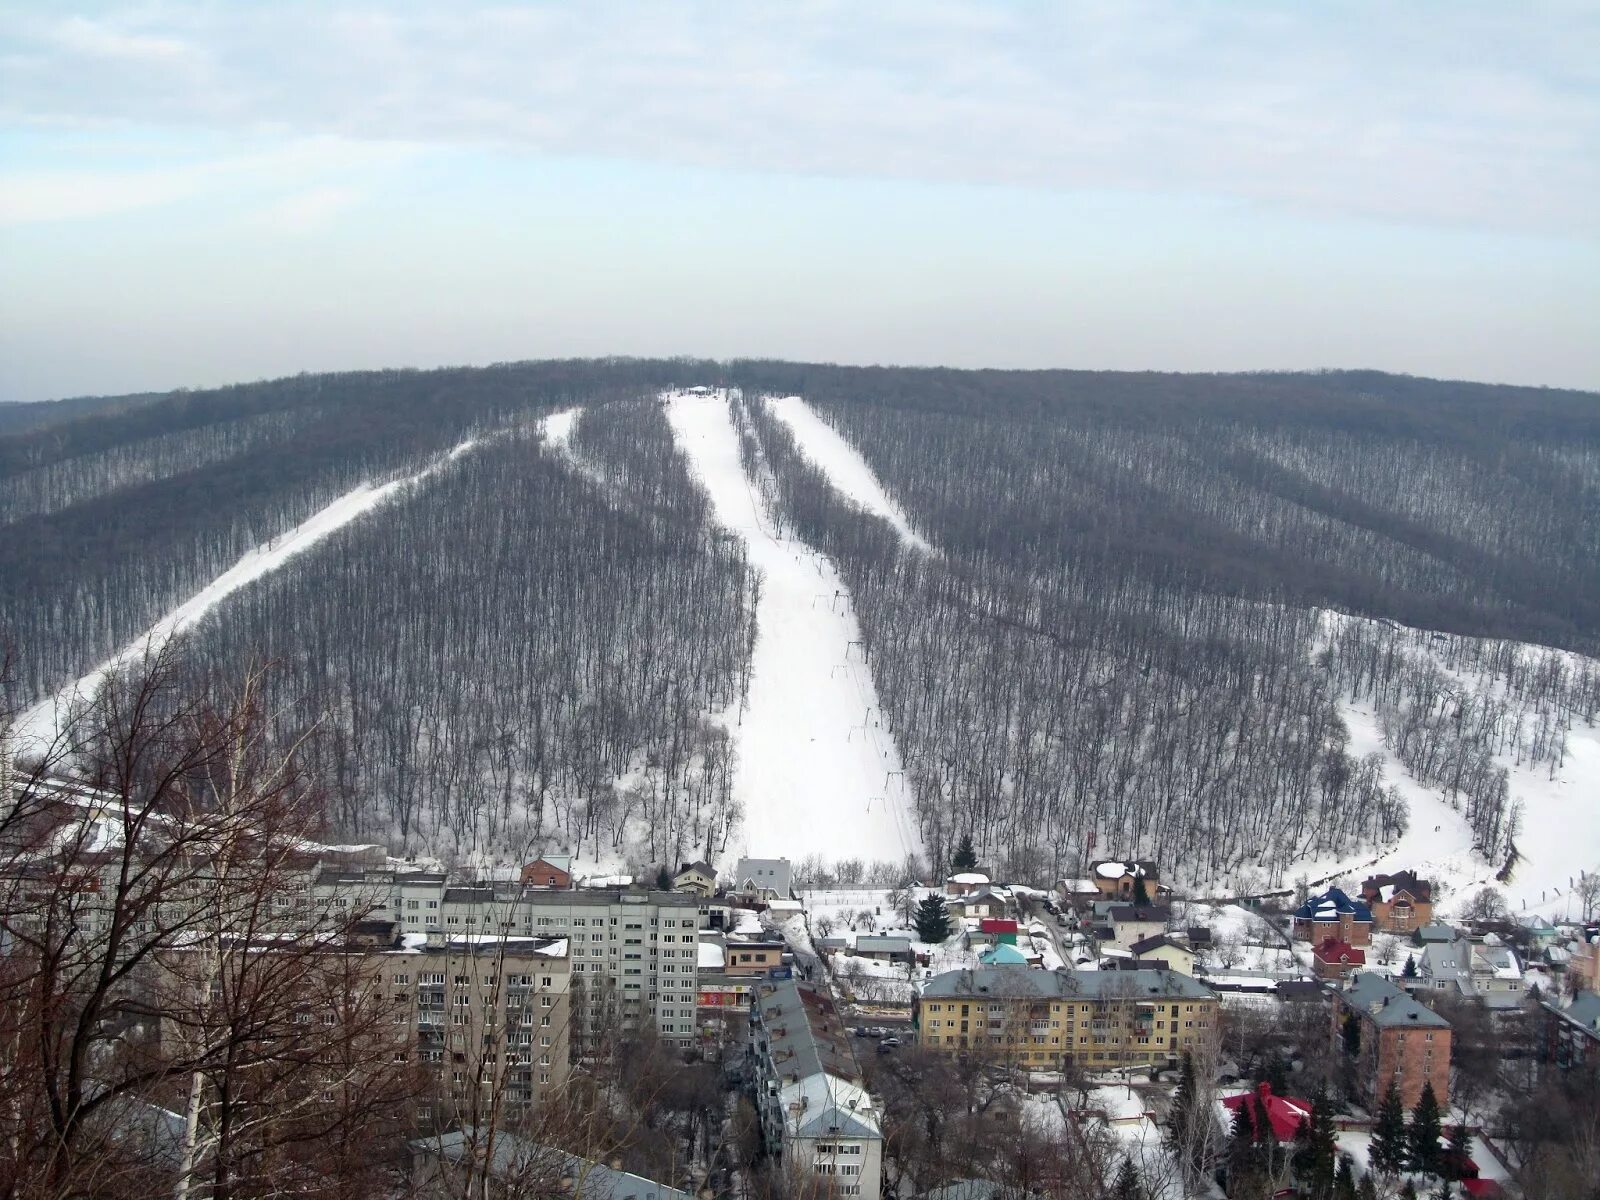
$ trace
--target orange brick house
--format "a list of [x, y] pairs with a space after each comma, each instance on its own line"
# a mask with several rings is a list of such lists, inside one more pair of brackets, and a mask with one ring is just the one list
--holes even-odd
[[1353, 946], [1365, 946], [1370, 944], [1373, 921], [1372, 913], [1364, 901], [1352, 899], [1339, 888], [1331, 888], [1320, 895], [1310, 897], [1293, 913], [1293, 932], [1296, 939], [1308, 941], [1316, 945], [1331, 937]]
[[570, 871], [571, 859], [563, 855], [559, 858], [541, 858], [524, 866], [519, 880], [523, 885], [545, 889], [562, 890], [570, 889], [572, 885], [572, 877]]
[[1346, 990], [1334, 993], [1331, 1033], [1333, 1045], [1356, 1057], [1356, 1077], [1370, 1108], [1378, 1104], [1393, 1079], [1406, 1108], [1416, 1107], [1425, 1085], [1430, 1083], [1441, 1106], [1448, 1105], [1452, 1032], [1448, 1021], [1407, 994], [1391, 981], [1376, 974], [1357, 973]]
[[1355, 971], [1365, 966], [1365, 951], [1332, 937], [1328, 937], [1313, 949], [1313, 975], [1320, 980], [1341, 980], [1347, 978]]
[[1413, 872], [1404, 871], [1391, 874], [1379, 874], [1365, 880], [1361, 887], [1361, 900], [1369, 907], [1375, 929], [1397, 933], [1410, 933], [1432, 921], [1433, 911], [1430, 882], [1418, 878]]

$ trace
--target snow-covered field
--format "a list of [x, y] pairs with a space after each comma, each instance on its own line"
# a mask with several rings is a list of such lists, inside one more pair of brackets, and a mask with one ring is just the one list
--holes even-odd
[[766, 398], [763, 402], [769, 411], [787, 426], [802, 455], [825, 474], [834, 488], [868, 512], [887, 521], [909, 545], [925, 552], [932, 548], [911, 526], [903, 510], [888, 494], [858, 450], [799, 396]]
[[142, 659], [199, 620], [232, 593], [282, 566], [287, 560], [313, 546], [332, 533], [421, 482], [478, 445], [478, 439], [467, 439], [416, 473], [375, 486], [365, 482], [347, 492], [292, 529], [250, 551], [201, 590], [163, 616], [146, 631], [87, 674], [26, 711], [13, 726], [12, 735], [17, 751], [40, 753], [54, 741], [74, 706], [91, 697], [109, 674]]
[[724, 715], [739, 754], [733, 788], [745, 814], [737, 853], [798, 859], [811, 855], [897, 861], [921, 848], [905, 791], [899, 755], [892, 738], [877, 727], [879, 708], [873, 682], [859, 652], [860, 631], [845, 586], [830, 561], [801, 540], [780, 538], [744, 472], [725, 393], [672, 393], [664, 398], [674, 435], [706, 490], [718, 522], [746, 542], [750, 563], [763, 577], [748, 705]]

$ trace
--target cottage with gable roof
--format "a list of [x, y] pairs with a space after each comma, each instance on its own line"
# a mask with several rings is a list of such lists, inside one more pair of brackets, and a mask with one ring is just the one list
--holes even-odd
[[1369, 908], [1376, 928], [1385, 932], [1410, 933], [1433, 920], [1432, 883], [1419, 879], [1413, 871], [1402, 871], [1396, 873], [1375, 875], [1364, 881], [1361, 888], [1361, 899]]

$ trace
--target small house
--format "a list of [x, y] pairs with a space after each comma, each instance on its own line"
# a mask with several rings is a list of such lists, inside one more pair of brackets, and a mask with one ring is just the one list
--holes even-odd
[[697, 860], [684, 864], [672, 878], [672, 891], [677, 892], [688, 893], [706, 897], [714, 896], [716, 889], [716, 874], [714, 868], [704, 861]]
[[1194, 975], [1195, 953], [1193, 949], [1165, 934], [1158, 934], [1132, 942], [1127, 948], [1137, 962], [1143, 966], [1158, 964], [1186, 975]]
[[1433, 920], [1432, 883], [1418, 878], [1413, 871], [1402, 871], [1391, 874], [1380, 874], [1368, 878], [1361, 886], [1361, 899], [1368, 907], [1376, 929], [1396, 933], [1410, 933]]
[[1294, 937], [1316, 945], [1331, 937], [1355, 947], [1370, 945], [1373, 922], [1371, 910], [1364, 901], [1354, 900], [1339, 888], [1330, 888], [1326, 892], [1308, 899], [1293, 914]]
[[1318, 980], [1342, 980], [1348, 978], [1350, 974], [1366, 965], [1365, 951], [1330, 936], [1313, 948], [1313, 973]]
[[555, 856], [551, 855], [540, 858], [523, 866], [520, 877], [521, 884], [526, 887], [553, 890], [567, 890], [572, 888], [571, 855]]

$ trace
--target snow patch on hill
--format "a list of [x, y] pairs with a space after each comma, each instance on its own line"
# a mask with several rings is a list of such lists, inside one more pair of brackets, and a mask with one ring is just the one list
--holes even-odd
[[832, 861], [844, 856], [897, 861], [920, 848], [894, 740], [876, 724], [881, 712], [870, 672], [860, 660], [860, 632], [847, 589], [830, 560], [802, 541], [779, 536], [742, 467], [738, 437], [728, 410], [727, 392], [665, 394], [667, 415], [677, 442], [705, 488], [717, 521], [745, 542], [750, 563], [762, 576], [750, 689], [746, 705], [724, 714], [738, 753], [734, 789], [744, 813], [739, 852], [801, 859], [814, 853]]
[[892, 499], [860, 452], [799, 396], [767, 397], [764, 402], [768, 410], [788, 428], [800, 453], [825, 474], [835, 489], [869, 513], [887, 521], [908, 545], [924, 552], [931, 552], [930, 544], [913, 529], [901, 507]]
[[[1522, 827], [1515, 840], [1520, 857], [1509, 881], [1501, 883], [1494, 878], [1504, 864], [1487, 861], [1473, 849], [1473, 835], [1463, 815], [1446, 800], [1442, 790], [1419, 783], [1389, 749], [1372, 705], [1346, 699], [1338, 707], [1350, 735], [1349, 754], [1358, 759], [1375, 752], [1383, 757], [1385, 781], [1398, 789], [1409, 805], [1409, 829], [1393, 846], [1335, 861], [1311, 862], [1297, 868], [1293, 874], [1314, 880], [1337, 872], [1356, 885], [1367, 875], [1409, 869], [1441, 886], [1437, 909], [1443, 917], [1459, 911], [1483, 886], [1501, 890], [1513, 915], [1579, 916], [1571, 890], [1580, 873], [1600, 870], [1600, 728], [1577, 722], [1567, 734], [1565, 762], [1552, 774], [1549, 768], [1520, 765], [1504, 754], [1495, 760], [1509, 772], [1511, 800], [1524, 804]], [[1465, 690], [1491, 695], [1498, 686], [1496, 680], [1448, 672]], [[1367, 619], [1327, 612], [1323, 617], [1328, 626]], [[1531, 645], [1522, 648], [1531, 654], [1557, 653], [1574, 660], [1580, 656]], [[1434, 636], [1422, 630], [1409, 631], [1421, 642]]]
[[60, 736], [64, 723], [75, 709], [93, 696], [109, 674], [148, 657], [173, 637], [197, 622], [233, 593], [276, 569], [344, 526], [417, 485], [479, 445], [479, 439], [468, 438], [418, 472], [377, 485], [365, 482], [350, 490], [289, 531], [249, 551], [204, 588], [167, 613], [151, 627], [97, 667], [22, 714], [12, 729], [13, 747], [20, 753], [45, 753]]

